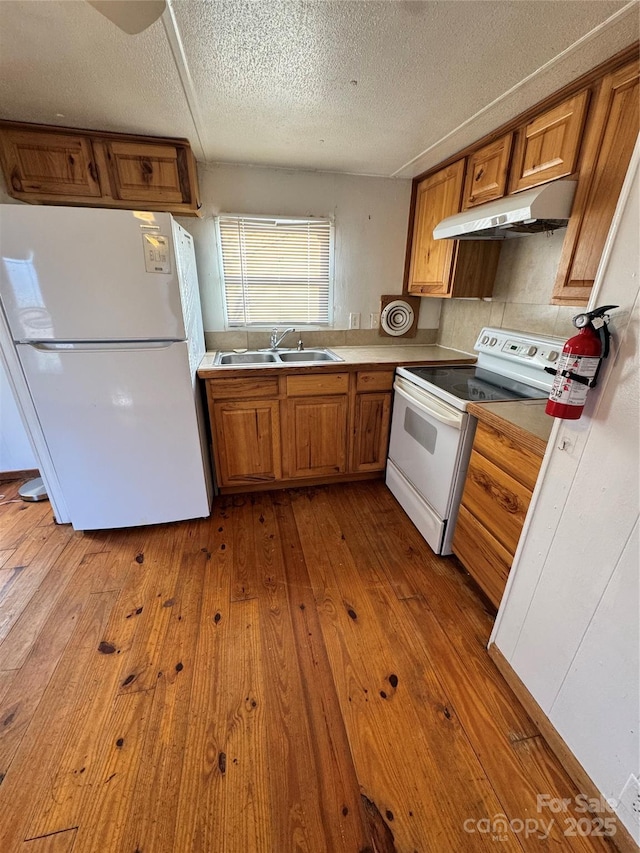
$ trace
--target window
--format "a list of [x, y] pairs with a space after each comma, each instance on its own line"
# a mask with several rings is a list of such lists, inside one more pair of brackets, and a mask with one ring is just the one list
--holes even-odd
[[223, 275], [227, 325], [231, 327], [289, 324], [302, 325], [328, 325], [331, 321], [331, 305], [333, 270], [333, 223], [327, 219], [304, 219], [222, 215], [217, 218], [217, 230]]

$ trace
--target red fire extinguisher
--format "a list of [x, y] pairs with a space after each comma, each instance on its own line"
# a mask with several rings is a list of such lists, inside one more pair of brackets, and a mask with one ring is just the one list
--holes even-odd
[[608, 305], [574, 316], [572, 323], [581, 331], [565, 343], [557, 368], [544, 368], [548, 372], [556, 375], [545, 409], [546, 414], [563, 419], [578, 420], [582, 414], [589, 389], [595, 386], [603, 359], [608, 356], [610, 347], [610, 333], [607, 325], [609, 321], [608, 311], [619, 306]]

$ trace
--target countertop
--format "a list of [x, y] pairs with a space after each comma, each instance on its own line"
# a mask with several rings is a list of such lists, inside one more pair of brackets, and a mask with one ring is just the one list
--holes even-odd
[[202, 378], [227, 375], [231, 372], [244, 374], [248, 371], [293, 371], [326, 370], [335, 371], [342, 368], [385, 365], [396, 366], [400, 364], [459, 363], [475, 363], [477, 357], [468, 353], [437, 345], [399, 344], [398, 345], [330, 347], [331, 351], [340, 356], [344, 360], [340, 362], [326, 362], [300, 365], [275, 363], [277, 364], [213, 366], [216, 352], [207, 352], [199, 365], [198, 376]]
[[545, 413], [546, 400], [528, 400], [524, 401], [493, 402], [489, 403], [469, 403], [468, 412], [479, 420], [496, 429], [500, 430], [521, 443], [526, 443], [527, 447], [543, 456], [545, 451], [553, 424], [554, 419]]

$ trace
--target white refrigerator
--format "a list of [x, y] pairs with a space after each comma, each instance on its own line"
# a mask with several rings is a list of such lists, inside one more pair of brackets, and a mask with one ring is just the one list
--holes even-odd
[[205, 349], [192, 237], [167, 213], [9, 204], [0, 206], [0, 349], [58, 521], [71, 523], [78, 530], [118, 528], [209, 516], [212, 489], [206, 435], [196, 371]]

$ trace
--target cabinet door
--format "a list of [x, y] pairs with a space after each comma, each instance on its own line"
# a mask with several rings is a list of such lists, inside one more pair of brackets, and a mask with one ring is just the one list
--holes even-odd
[[8, 190], [12, 196], [28, 201], [34, 199], [59, 202], [98, 199], [102, 194], [94, 161], [91, 142], [88, 138], [60, 133], [48, 133], [6, 128], [0, 133], [1, 157]]
[[531, 491], [505, 473], [502, 469], [498, 467], [474, 450], [471, 456], [463, 494], [462, 503], [466, 508], [480, 523], [511, 555], [515, 553], [531, 498]]
[[214, 451], [220, 486], [229, 486], [243, 484], [254, 484], [281, 479], [281, 461], [279, 404], [277, 400], [259, 400], [255, 401], [226, 401], [213, 403]]
[[603, 78], [588, 128], [582, 165], [572, 213], [564, 243], [552, 300], [553, 304], [583, 305], [587, 304], [620, 192], [639, 130], [639, 62], [635, 61]]
[[347, 453], [347, 434], [348, 400], [347, 394], [338, 396], [290, 398], [286, 400], [285, 446], [286, 476], [292, 478], [322, 476], [344, 473], [346, 469]]
[[512, 192], [528, 189], [558, 178], [571, 175], [576, 169], [589, 95], [589, 91], [585, 90], [536, 118], [519, 131], [514, 157], [511, 188]]
[[444, 218], [459, 212], [463, 185], [465, 160], [460, 161], [424, 179], [417, 187], [408, 289], [409, 293], [436, 296], [448, 296], [450, 291], [451, 275], [458, 243], [452, 240], [433, 240], [433, 228]]
[[359, 472], [383, 470], [386, 464], [390, 425], [391, 393], [356, 394], [354, 425], [353, 448], [351, 470], [355, 472]]
[[463, 202], [463, 210], [489, 201], [501, 198], [506, 194], [508, 171], [512, 146], [513, 134], [510, 133], [474, 152], [469, 156], [467, 164]]
[[453, 552], [460, 560], [497, 609], [502, 598], [513, 559], [513, 555], [503, 547], [491, 533], [477, 521], [463, 504], [459, 510], [452, 545]]
[[124, 201], [172, 204], [190, 203], [191, 199], [187, 159], [190, 154], [185, 148], [168, 144], [119, 141], [106, 141], [105, 144], [113, 197]]

